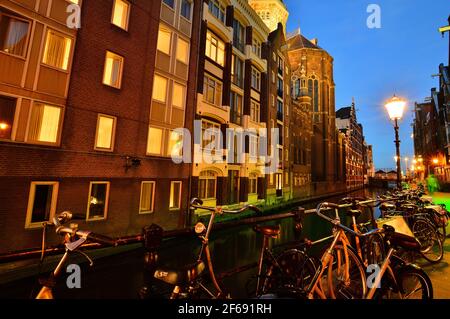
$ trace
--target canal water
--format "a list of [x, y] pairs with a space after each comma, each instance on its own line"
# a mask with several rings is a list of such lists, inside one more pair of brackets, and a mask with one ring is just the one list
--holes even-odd
[[[81, 289], [68, 289], [66, 285], [66, 277], [61, 277], [54, 291], [55, 298], [85, 298], [89, 299], [102, 298], [119, 298], [132, 299], [139, 298], [139, 292], [143, 286], [148, 286], [150, 275], [144, 269], [143, 257], [145, 252], [142, 247], [135, 250], [97, 260], [91, 269], [85, 262], [81, 266], [82, 272]], [[258, 259], [262, 244], [262, 236], [254, 232], [252, 226], [244, 225], [212, 233], [210, 243], [215, 272], [219, 274], [244, 266], [255, 263]], [[189, 238], [183, 238], [164, 241], [160, 251], [159, 264], [170, 267], [178, 267], [195, 262], [201, 245], [197, 237]], [[223, 285], [233, 298], [247, 298], [247, 291], [254, 291], [256, 268], [251, 269], [228, 276], [223, 279]], [[0, 286], [0, 298], [28, 298], [35, 293], [39, 287], [36, 276]], [[302, 236], [312, 240], [316, 240], [330, 235], [331, 225], [313, 215], [308, 215], [303, 224]], [[284, 244], [299, 238], [294, 228], [294, 222], [292, 218], [287, 218], [282, 220], [272, 221], [265, 224], [281, 224], [281, 234], [278, 239], [274, 239], [271, 244], [275, 251], [281, 250]], [[380, 191], [364, 190], [350, 195], [375, 197]], [[158, 284], [159, 291], [169, 291], [170, 287], [163, 284]], [[314, 208], [317, 202], [302, 206], [307, 209]], [[338, 202], [339, 198], [332, 198], [327, 201]]]

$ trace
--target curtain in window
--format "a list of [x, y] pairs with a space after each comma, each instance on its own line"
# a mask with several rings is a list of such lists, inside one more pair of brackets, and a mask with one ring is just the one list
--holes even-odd
[[6, 28], [7, 30], [5, 36], [3, 40], [2, 50], [11, 54], [23, 56], [25, 52], [27, 36], [28, 32], [28, 23], [20, 20], [15, 19], [11, 17], [5, 16], [0, 16], [0, 29]]
[[62, 69], [67, 70], [69, 59], [71, 44], [71, 39], [65, 37], [54, 32], [50, 30], [47, 34], [47, 39], [44, 52], [43, 63]]
[[36, 141], [53, 143], [57, 143], [60, 115], [61, 111], [59, 107], [52, 106], [40, 104], [35, 104], [32, 109], [32, 110], [29, 128], [28, 137], [31, 141]]
[[115, 3], [113, 18], [113, 24], [114, 24], [124, 29], [125, 29], [127, 25], [128, 11], [128, 4], [125, 2], [120, 0], [116, 0]]
[[152, 210], [153, 184], [149, 183], [143, 183], [142, 186], [141, 204], [140, 211], [142, 212], [146, 211], [150, 211]]

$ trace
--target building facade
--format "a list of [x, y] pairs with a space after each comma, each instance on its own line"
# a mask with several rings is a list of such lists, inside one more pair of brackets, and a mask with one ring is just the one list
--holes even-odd
[[166, 229], [183, 228], [189, 193], [190, 166], [174, 164], [170, 155], [179, 150], [180, 137], [172, 133], [174, 128], [187, 127], [192, 123], [195, 95], [198, 41], [201, 1], [170, 0], [158, 1], [134, 0], [82, 1], [80, 30], [69, 29], [66, 24], [68, 17], [67, 6], [79, 2], [61, 0], [45, 1], [13, 0], [0, 3], [2, 44], [0, 52], [0, 120], [8, 130], [3, 130], [0, 142], [2, 189], [0, 213], [0, 223], [9, 234], [20, 235], [21, 241], [14, 240], [14, 236], [4, 236], [1, 240], [1, 249], [16, 250], [40, 245], [42, 223], [50, 220], [58, 212], [69, 210], [86, 220], [79, 227], [115, 236], [139, 233], [143, 226], [156, 222]]
[[292, 70], [293, 92], [294, 97], [302, 97], [302, 92], [306, 92], [311, 99], [313, 130], [311, 145], [311, 179], [313, 187], [312, 193], [316, 195], [344, 191], [346, 186], [342, 174], [342, 149], [338, 144], [339, 140], [335, 121], [336, 117], [335, 108], [335, 86], [333, 78], [333, 59], [326, 51], [319, 47], [317, 40], [308, 40], [298, 32], [287, 39], [288, 54]]
[[353, 101], [352, 106], [339, 109], [336, 113], [336, 123], [337, 127], [345, 136], [346, 154], [345, 158], [346, 174], [346, 179], [347, 189], [349, 190], [361, 188], [364, 186], [365, 167], [364, 156], [364, 138], [362, 125], [357, 122], [355, 105]]
[[373, 146], [367, 144], [364, 140], [363, 150], [364, 150], [363, 154], [364, 158], [364, 183], [365, 185], [369, 185], [369, 180], [375, 176], [375, 167], [373, 159]]

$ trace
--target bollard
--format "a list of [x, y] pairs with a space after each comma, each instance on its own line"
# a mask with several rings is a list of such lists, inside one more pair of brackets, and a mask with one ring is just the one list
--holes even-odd
[[144, 240], [143, 244], [146, 251], [144, 255], [144, 286], [140, 289], [139, 294], [139, 298], [144, 299], [153, 298], [154, 284], [154, 273], [156, 269], [158, 261], [158, 251], [161, 245], [163, 237], [163, 228], [155, 224], [153, 224], [143, 228], [143, 234]]

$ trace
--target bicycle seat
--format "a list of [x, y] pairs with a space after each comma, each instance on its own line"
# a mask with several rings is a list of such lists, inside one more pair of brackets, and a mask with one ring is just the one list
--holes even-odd
[[273, 238], [275, 238], [280, 234], [281, 230], [281, 229], [279, 225], [273, 226], [266, 226], [256, 225], [254, 228], [255, 232], [258, 232], [266, 236]]
[[380, 210], [391, 210], [396, 208], [397, 207], [393, 204], [388, 203], [384, 203], [380, 205]]
[[347, 210], [346, 213], [347, 216], [352, 217], [358, 218], [362, 213], [360, 210], [356, 210], [350, 209], [352, 210]]
[[203, 261], [198, 261], [193, 264], [187, 265], [179, 269], [157, 269], [154, 274], [154, 277], [167, 283], [174, 285], [183, 286], [196, 279], [205, 269], [205, 265]]
[[421, 249], [421, 245], [420, 244], [415, 237], [413, 237], [403, 234], [396, 232], [395, 231], [390, 239], [391, 245], [401, 247], [408, 250], [412, 250], [416, 251]]

